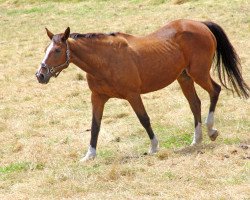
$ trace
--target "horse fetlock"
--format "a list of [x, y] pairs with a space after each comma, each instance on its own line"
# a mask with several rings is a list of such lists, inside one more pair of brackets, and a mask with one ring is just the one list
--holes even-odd
[[159, 148], [159, 143], [155, 135], [153, 139], [151, 139], [151, 146], [149, 150], [149, 154], [153, 154], [157, 152], [158, 152]]
[[194, 137], [193, 142], [192, 140], [191, 146], [194, 146], [200, 144], [202, 141], [202, 135], [198, 137]]
[[211, 130], [213, 128], [213, 124], [209, 123], [207, 121], [205, 122], [208, 130]]
[[86, 154], [80, 161], [81, 162], [85, 162], [89, 160], [93, 160], [96, 156], [96, 149], [90, 146]]
[[202, 125], [199, 121], [197, 125], [195, 128], [195, 130], [192, 143], [190, 144], [193, 146], [201, 143], [202, 141]]
[[211, 129], [208, 131], [208, 135], [211, 141], [215, 141], [219, 134], [218, 130], [216, 129]]

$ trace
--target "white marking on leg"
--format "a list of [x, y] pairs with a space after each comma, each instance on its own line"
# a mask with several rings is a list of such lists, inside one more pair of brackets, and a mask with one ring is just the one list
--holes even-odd
[[153, 139], [151, 139], [151, 146], [149, 150], [149, 154], [153, 154], [157, 152], [159, 147], [159, 144], [157, 139], [155, 135]]
[[214, 124], [214, 112], [210, 112], [208, 115], [207, 120], [206, 118], [206, 123], [208, 131], [208, 135], [212, 141], [215, 141], [218, 135], [218, 133], [217, 129], [215, 129], [213, 128]]
[[202, 142], [202, 124], [198, 122], [197, 127], [196, 125], [195, 130], [192, 143], [190, 144], [192, 145], [196, 145]]
[[86, 161], [94, 159], [96, 156], [96, 149], [94, 148], [90, 145], [86, 154], [80, 161], [81, 162], [86, 162]]
[[213, 128], [214, 122], [214, 112], [209, 112], [208, 116], [205, 123], [206, 123], [208, 130], [211, 130]]

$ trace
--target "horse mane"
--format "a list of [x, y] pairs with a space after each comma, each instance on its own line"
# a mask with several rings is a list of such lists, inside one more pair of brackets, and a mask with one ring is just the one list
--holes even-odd
[[76, 40], [76, 39], [81, 38], [103, 38], [107, 36], [115, 36], [120, 33], [116, 32], [112, 32], [107, 34], [105, 33], [90, 33], [84, 34], [76, 33], [72, 33], [70, 34], [70, 38], [72, 38]]
[[115, 47], [121, 48], [122, 47], [126, 47], [128, 46], [128, 42], [127, 37], [131, 36], [130, 35], [118, 32], [113, 32], [109, 33], [89, 33], [85, 34], [75, 33], [71, 33], [69, 37], [75, 40], [83, 38], [90, 39], [101, 39], [99, 40], [95, 40], [98, 41], [102, 41], [102, 45], [111, 45]]

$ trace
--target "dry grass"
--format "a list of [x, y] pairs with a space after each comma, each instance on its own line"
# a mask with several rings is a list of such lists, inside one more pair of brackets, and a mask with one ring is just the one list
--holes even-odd
[[[223, 26], [241, 58], [244, 78], [250, 85], [250, 17], [250, 5], [247, 0], [175, 1], [144, 0], [116, 1], [62, 1], [28, 1], [8, 1], [0, 0], [0, 29], [1, 34], [0, 47], [0, 190], [0, 199], [145, 199], [250, 199], [249, 186], [250, 101], [238, 99], [223, 89], [218, 105], [216, 116], [216, 127], [221, 131], [217, 142], [210, 143], [204, 128], [204, 144], [197, 148], [189, 147], [193, 130], [193, 119], [190, 109], [177, 84], [175, 83], [160, 91], [142, 96], [152, 121], [152, 125], [160, 140], [161, 150], [156, 156], [145, 156], [149, 143], [147, 136], [127, 102], [120, 100], [110, 100], [106, 106], [98, 147], [98, 158], [84, 165], [79, 165], [78, 161], [87, 148], [89, 141], [89, 132], [91, 116], [90, 93], [87, 86], [84, 73], [72, 65], [47, 85], [39, 85], [35, 79], [34, 74], [43, 56], [45, 46], [49, 42], [45, 34], [44, 27], [48, 27], [55, 33], [62, 32], [69, 25], [74, 32], [105, 32], [120, 31], [140, 35], [146, 34], [158, 28], [168, 21], [180, 18], [187, 18], [199, 20], [212, 20]], [[203, 120], [206, 116], [209, 104], [207, 93], [197, 87], [198, 93], [202, 100]]]

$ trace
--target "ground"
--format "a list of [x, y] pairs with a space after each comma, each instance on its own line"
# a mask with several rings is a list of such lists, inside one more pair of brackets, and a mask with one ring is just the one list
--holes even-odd
[[[73, 32], [85, 33], [90, 32], [124, 32], [136, 35], [144, 35], [153, 31], [172, 20], [182, 18], [193, 19], [202, 21], [211, 20], [219, 24], [224, 28], [241, 59], [243, 78], [250, 85], [250, 5], [248, 0], [199, 0], [195, 1], [181, 0], [134, 0], [124, 1], [118, 0], [54, 1], [18, 0], [12, 1], [0, 0], [0, 30], [1, 34], [0, 47], [0, 187], [0, 199], [133, 199], [250, 199], [250, 161], [250, 100], [241, 99], [224, 89], [222, 90], [215, 116], [216, 127], [220, 132], [218, 139], [213, 143], [208, 138], [205, 126], [203, 127], [204, 137], [203, 145], [196, 147], [190, 147], [193, 129], [193, 118], [187, 102], [176, 82], [164, 89], [153, 93], [143, 95], [143, 100], [152, 122], [152, 126], [160, 141], [160, 150], [155, 156], [143, 155], [148, 149], [150, 142], [146, 134], [126, 100], [110, 99], [105, 108], [104, 117], [98, 144], [98, 158], [83, 165], [78, 162], [87, 150], [90, 136], [91, 109], [90, 94], [85, 77], [85, 73], [72, 64], [56, 79], [52, 79], [48, 85], [39, 85], [34, 75], [44, 55], [44, 49], [50, 42], [45, 33], [45, 26], [55, 33], [63, 32], [68, 25]], [[202, 101], [202, 116], [203, 122], [207, 115], [209, 104], [208, 94], [197, 86], [198, 94]], [[217, 74], [211, 71], [212, 76], [218, 81]]]

